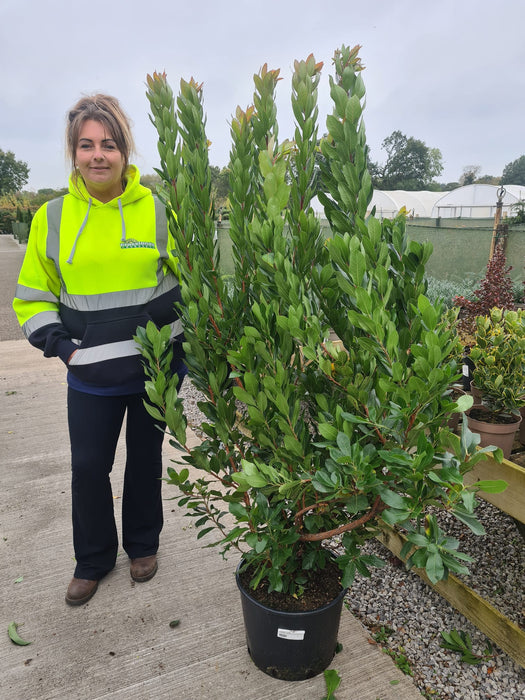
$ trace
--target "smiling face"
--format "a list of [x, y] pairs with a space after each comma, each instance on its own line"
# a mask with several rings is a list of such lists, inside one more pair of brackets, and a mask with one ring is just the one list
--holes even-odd
[[97, 121], [88, 119], [81, 126], [75, 153], [75, 165], [83, 179], [89, 194], [104, 202], [108, 202], [115, 197], [119, 196], [123, 191], [122, 183], [125, 160], [116, 143], [103, 124]]

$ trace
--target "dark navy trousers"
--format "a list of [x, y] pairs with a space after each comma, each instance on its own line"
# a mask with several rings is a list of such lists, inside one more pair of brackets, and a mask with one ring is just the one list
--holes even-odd
[[100, 579], [114, 567], [117, 555], [118, 539], [114, 511], [114, 502], [110, 479], [118, 440], [126, 414], [126, 460], [122, 504], [122, 545], [130, 558], [145, 557], [156, 553], [163, 524], [163, 516], [161, 492], [163, 432], [143, 406], [143, 395], [114, 396], [96, 396], [68, 388], [68, 419], [72, 458], [72, 506], [73, 538], [76, 561], [75, 577], [94, 580]]

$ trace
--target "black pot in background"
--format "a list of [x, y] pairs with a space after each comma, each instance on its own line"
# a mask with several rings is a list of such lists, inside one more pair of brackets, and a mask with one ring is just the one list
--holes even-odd
[[265, 673], [278, 679], [294, 681], [307, 679], [322, 673], [329, 665], [335, 655], [342, 605], [347, 589], [342, 589], [337, 598], [327, 605], [312, 611], [304, 612], [283, 612], [274, 610], [263, 605], [253, 598], [241, 585], [238, 568], [236, 574], [236, 580], [241, 596], [248, 652], [256, 666]]

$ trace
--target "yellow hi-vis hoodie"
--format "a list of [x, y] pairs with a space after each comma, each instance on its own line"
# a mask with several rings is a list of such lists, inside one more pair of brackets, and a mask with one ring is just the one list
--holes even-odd
[[[19, 277], [13, 306], [26, 337], [47, 356], [59, 356], [79, 383], [104, 387], [125, 386], [128, 394], [132, 385], [140, 392], [144, 379], [140, 353], [133, 339], [137, 327], [153, 320], [157, 326], [171, 324], [175, 359], [182, 357], [182, 327], [173, 303], [181, 301], [174, 242], [168, 230], [164, 207], [140, 181], [138, 169], [133, 165], [128, 168], [126, 187], [122, 195], [105, 204], [89, 195], [81, 178], [70, 181], [68, 194], [45, 204], [37, 211], [33, 220], [25, 256]], [[68, 365], [68, 360], [76, 349], [75, 354]]]

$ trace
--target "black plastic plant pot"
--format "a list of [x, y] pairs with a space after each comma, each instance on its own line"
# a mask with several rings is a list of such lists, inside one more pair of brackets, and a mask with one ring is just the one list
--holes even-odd
[[241, 585], [238, 568], [236, 574], [236, 580], [241, 596], [248, 652], [256, 666], [265, 673], [281, 680], [298, 681], [313, 677], [323, 672], [329, 665], [335, 655], [342, 605], [347, 589], [343, 589], [331, 603], [312, 611], [302, 612], [283, 612], [274, 610], [265, 606], [253, 598]]

